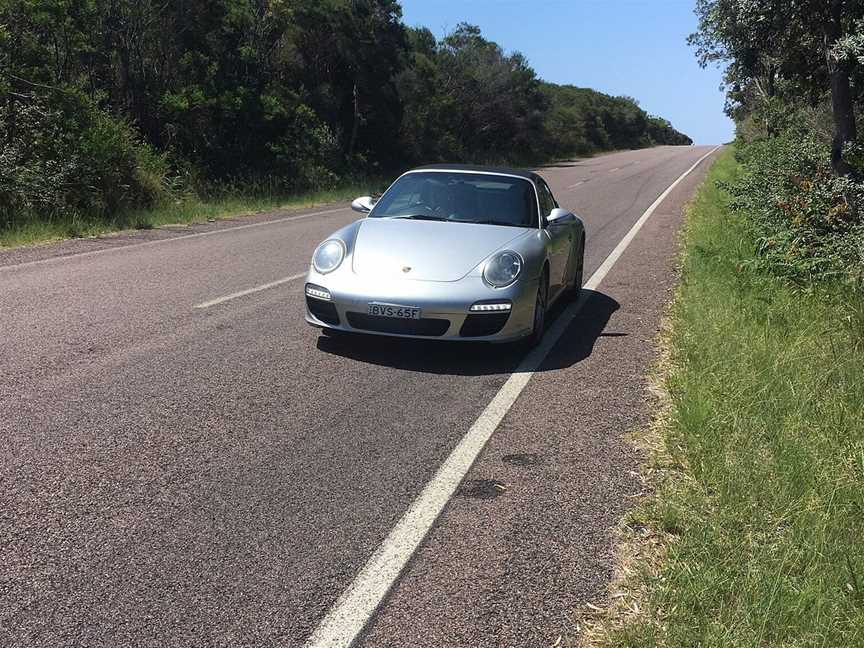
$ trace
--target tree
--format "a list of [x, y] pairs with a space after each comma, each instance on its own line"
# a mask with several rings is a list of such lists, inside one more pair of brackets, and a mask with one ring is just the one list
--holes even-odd
[[486, 39], [477, 26], [463, 24], [439, 41], [429, 30], [405, 27], [397, 0], [0, 0], [0, 228], [18, 216], [74, 213], [100, 219], [170, 198], [222, 190], [299, 190], [333, 183], [340, 175], [389, 173], [410, 164], [429, 161], [529, 162], [615, 147], [625, 148], [688, 140], [668, 125], [654, 123], [633, 99], [610, 97], [594, 91], [543, 83], [524, 57]]
[[438, 42], [432, 32], [425, 28], [408, 28], [407, 33], [407, 47], [404, 53], [405, 59], [395, 81], [403, 113], [399, 136], [400, 148], [406, 156], [406, 162], [419, 163], [449, 161], [461, 159], [463, 155], [462, 142], [456, 123], [459, 107], [453, 94], [444, 89], [449, 72], [440, 66], [440, 54]]
[[860, 0], [697, 0], [696, 13], [699, 19], [699, 30], [688, 40], [696, 48], [700, 63], [704, 66], [711, 62], [727, 62], [726, 82], [730, 101], [727, 110], [732, 115], [749, 108], [741, 103], [750, 100], [770, 100], [784, 81], [787, 85], [787, 91], [798, 99], [810, 101], [827, 91], [831, 96], [834, 133], [831, 156], [833, 170], [839, 175], [849, 175], [854, 172], [843, 156], [846, 146], [857, 139], [854, 104], [857, 90], [852, 88], [851, 80], [859, 61], [837, 49], [854, 33], [859, 20], [864, 16], [864, 2]]
[[401, 116], [401, 109], [394, 80], [399, 71], [405, 45], [405, 32], [401, 20], [401, 8], [395, 0], [295, 0], [293, 17], [296, 30], [294, 43], [299, 59], [298, 69], [300, 81], [309, 94], [311, 106], [332, 128], [341, 142], [342, 150], [349, 158], [357, 153], [391, 162], [398, 153], [392, 133], [398, 132]]

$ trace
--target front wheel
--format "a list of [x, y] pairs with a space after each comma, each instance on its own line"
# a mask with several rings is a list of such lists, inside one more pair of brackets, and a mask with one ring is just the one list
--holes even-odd
[[526, 345], [530, 348], [536, 347], [541, 341], [545, 332], [548, 301], [548, 280], [544, 274], [539, 284], [535, 303], [532, 332], [525, 340]]
[[583, 235], [577, 254], [577, 266], [574, 272], [573, 279], [567, 289], [566, 296], [568, 300], [574, 301], [579, 298], [584, 278], [584, 262], [585, 240]]

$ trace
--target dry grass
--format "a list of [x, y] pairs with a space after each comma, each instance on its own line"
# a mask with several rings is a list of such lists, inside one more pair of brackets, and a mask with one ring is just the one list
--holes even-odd
[[248, 196], [231, 195], [207, 200], [190, 197], [180, 200], [167, 202], [149, 210], [138, 210], [126, 212], [107, 219], [75, 214], [58, 214], [48, 217], [21, 218], [4, 229], [0, 229], [0, 249], [49, 243], [72, 238], [87, 238], [134, 229], [142, 230], [246, 216], [271, 211], [306, 208], [350, 200], [359, 195], [381, 189], [382, 180], [371, 180], [366, 183], [355, 182], [331, 189], [286, 196], [276, 195]]
[[[634, 623], [662, 623], [662, 610], [651, 609], [648, 583], [660, 578], [669, 546], [675, 542], [676, 536], [653, 525], [636, 509], [627, 514], [614, 531], [615, 547], [615, 574], [607, 589], [605, 601], [587, 604], [574, 615], [579, 638], [575, 645], [584, 648], [604, 647], [612, 644], [612, 636]], [[657, 491], [662, 484], [684, 478], [686, 474], [667, 451], [664, 432], [669, 426], [672, 413], [672, 402], [664, 381], [671, 368], [671, 319], [664, 316], [658, 338], [659, 356], [649, 377], [650, 404], [652, 419], [647, 427], [629, 435], [628, 439], [643, 459], [639, 476], [642, 486], [639, 497], [644, 499]]]
[[[652, 414], [648, 425], [630, 433], [627, 438], [642, 459], [639, 476], [641, 485], [637, 506], [623, 518], [613, 532], [615, 549], [614, 576], [606, 589], [605, 600], [588, 603], [574, 614], [579, 638], [573, 645], [579, 648], [603, 648], [616, 644], [615, 638], [633, 625], [663, 625], [664, 612], [652, 602], [650, 584], [662, 580], [662, 572], [670, 546], [676, 542], [677, 535], [657, 524], [646, 511], [652, 497], [660, 490], [688, 480], [688, 470], [667, 450], [667, 432], [672, 424], [674, 405], [666, 382], [673, 370], [674, 318], [671, 312], [675, 303], [682, 297], [679, 286], [660, 324], [660, 331], [655, 341], [659, 354], [648, 377], [648, 406]], [[683, 265], [686, 249], [683, 232], [681, 238], [681, 253], [677, 266], [679, 274]], [[692, 203], [684, 207], [689, 213]]]

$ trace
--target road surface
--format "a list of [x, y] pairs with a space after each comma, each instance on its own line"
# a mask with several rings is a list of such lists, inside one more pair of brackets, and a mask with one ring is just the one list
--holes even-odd
[[[302, 646], [522, 360], [512, 348], [370, 339], [325, 339], [303, 322], [302, 276], [316, 243], [357, 216], [343, 205], [267, 215], [184, 228], [170, 228], [0, 253], [0, 646]], [[572, 612], [587, 601], [600, 601], [611, 572], [611, 529], [638, 492], [637, 457], [623, 435], [646, 421], [645, 374], [652, 360], [657, 326], [674, 284], [675, 239], [683, 205], [705, 174], [710, 157], [670, 192], [583, 306], [506, 414], [449, 504], [357, 642], [369, 646], [542, 645], [575, 633]], [[581, 215], [587, 228], [586, 277], [590, 277], [660, 194], [712, 148], [663, 147], [580, 160], [540, 169], [561, 204]]]

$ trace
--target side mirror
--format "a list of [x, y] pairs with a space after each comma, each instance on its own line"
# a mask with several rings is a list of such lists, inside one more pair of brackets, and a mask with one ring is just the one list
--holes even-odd
[[354, 199], [350, 207], [355, 211], [368, 214], [373, 208], [376, 202], [371, 196], [365, 196]]
[[547, 224], [562, 224], [574, 220], [575, 216], [570, 212], [561, 208], [554, 208], [546, 218]]

